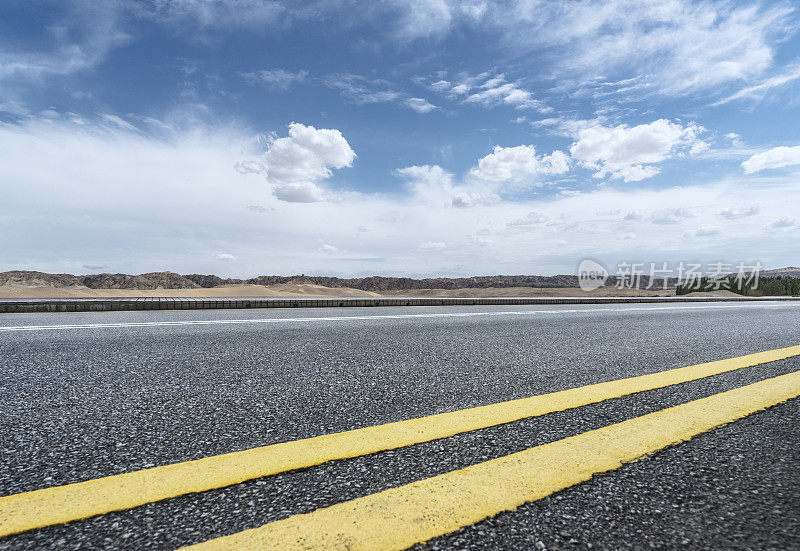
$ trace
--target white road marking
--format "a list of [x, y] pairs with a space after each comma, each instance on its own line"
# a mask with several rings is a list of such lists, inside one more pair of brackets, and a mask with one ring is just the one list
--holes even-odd
[[661, 306], [646, 306], [622, 308], [595, 308], [481, 312], [465, 312], [410, 314], [316, 317], [237, 319], [136, 322], [47, 325], [9, 326], [0, 326], [0, 332], [35, 331], [80, 329], [92, 329], [202, 325], [260, 324], [271, 323], [299, 323], [327, 321], [374, 320], [397, 319], [473, 317], [575, 313], [682, 310], [693, 309], [716, 309], [784, 306], [784, 304], [720, 304]]

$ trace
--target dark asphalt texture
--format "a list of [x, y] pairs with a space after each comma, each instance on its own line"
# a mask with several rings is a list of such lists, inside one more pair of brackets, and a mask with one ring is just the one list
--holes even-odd
[[[0, 406], [3, 412], [0, 466], [0, 491], [3, 495], [273, 443], [479, 405], [797, 344], [800, 307], [788, 304], [766, 304], [735, 308], [658, 309], [628, 305], [609, 311], [595, 307], [401, 308], [358, 310], [148, 312], [0, 316], [0, 325], [22, 325], [223, 318], [227, 319], [452, 312], [550, 310], [548, 314], [304, 322], [291, 324], [172, 326], [0, 333]], [[691, 548], [792, 549], [800, 540], [798, 400], [794, 400], [542, 500], [425, 544], [430, 548], [538, 548]], [[362, 458], [338, 462], [2, 539], [0, 548], [177, 548], [459, 468], [800, 368], [800, 360], [790, 359], [699, 381]]]

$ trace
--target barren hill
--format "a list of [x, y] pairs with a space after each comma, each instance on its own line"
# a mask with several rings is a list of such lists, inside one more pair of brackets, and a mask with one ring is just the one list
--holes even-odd
[[[265, 287], [280, 294], [292, 289], [317, 295], [324, 292], [338, 296], [351, 296], [352, 292], [384, 295], [419, 294], [424, 291], [451, 293], [466, 289], [482, 290], [493, 295], [514, 289], [578, 289], [578, 277], [573, 275], [540, 276], [532, 275], [496, 275], [461, 278], [421, 278], [372, 276], [360, 278], [347, 278], [299, 275], [288, 276], [264, 275], [248, 279], [224, 278], [214, 275], [195, 274], [183, 275], [167, 271], [135, 275], [106, 273], [89, 275], [51, 274], [35, 271], [17, 271], [0, 272], [0, 286], [9, 291], [5, 295], [23, 296], [19, 290], [11, 292], [11, 288], [104, 290], [127, 291], [187, 290], [198, 289], [214, 290], [214, 296], [234, 287], [248, 296], [254, 296], [260, 289], [262, 294], [266, 291]], [[761, 277], [800, 277], [800, 268], [789, 267], [761, 272]], [[643, 290], [648, 288], [648, 277], [642, 276], [639, 288]], [[610, 288], [616, 284], [616, 277], [610, 276], [605, 285]], [[674, 289], [677, 280], [671, 278], [668, 282], [668, 289]], [[663, 283], [660, 279], [655, 282], [654, 289], [663, 289]], [[45, 291], [30, 291], [30, 296], [49, 294]]]
[[760, 272], [760, 277], [787, 277], [800, 278], [800, 267], [789, 266], [791, 267], [782, 268], [778, 269], [768, 270]]

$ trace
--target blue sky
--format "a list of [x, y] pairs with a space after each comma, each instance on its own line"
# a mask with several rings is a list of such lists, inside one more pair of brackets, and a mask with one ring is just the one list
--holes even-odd
[[458, 2], [439, 0], [360, 2], [329, 0], [284, 3], [246, 0], [8, 2], [0, 8], [0, 268], [73, 272], [169, 270], [243, 276], [271, 273], [422, 275], [468, 275], [498, 273], [572, 273], [582, 257], [604, 262], [759, 261], [772, 268], [798, 263], [800, 168], [800, 14], [792, 2], [758, 2], [661, 0]]

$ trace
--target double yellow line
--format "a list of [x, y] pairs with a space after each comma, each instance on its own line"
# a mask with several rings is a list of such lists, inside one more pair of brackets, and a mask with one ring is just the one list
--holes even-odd
[[[269, 524], [262, 527], [202, 543], [194, 547], [216, 549], [243, 548], [284, 548], [401, 549], [449, 532], [549, 494], [713, 428], [800, 395], [800, 371], [739, 388], [428, 479]], [[800, 345], [603, 383], [538, 396], [285, 443], [8, 496], [0, 498], [0, 536], [66, 522], [196, 492], [232, 485], [251, 479], [438, 439], [453, 435], [712, 376], [721, 373], [800, 355]]]

